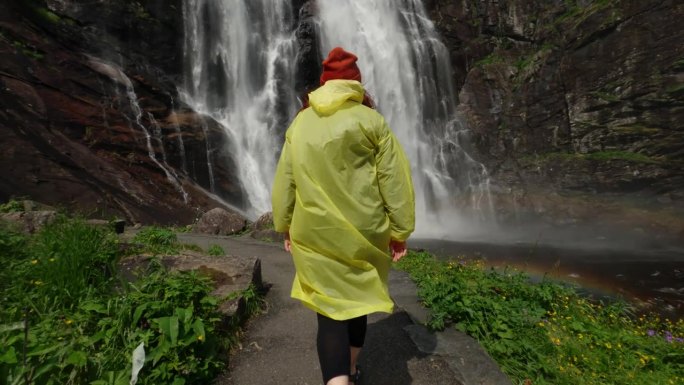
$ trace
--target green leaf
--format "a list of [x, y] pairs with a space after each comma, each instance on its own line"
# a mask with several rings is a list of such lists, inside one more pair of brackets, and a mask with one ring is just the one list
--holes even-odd
[[176, 312], [179, 318], [183, 324], [188, 324], [191, 320], [193, 316], [193, 307], [191, 304], [189, 307], [185, 308], [178, 308], [177, 307]]
[[179, 330], [179, 321], [177, 316], [172, 316], [170, 317], [161, 317], [154, 320], [157, 322], [162, 333], [170, 339], [171, 345], [175, 345], [177, 343], [177, 339]]
[[80, 367], [85, 366], [87, 363], [87, 356], [85, 352], [79, 351], [75, 351], [70, 353], [66, 361], [67, 364], [71, 364], [75, 366]]
[[172, 385], [185, 385], [185, 379], [180, 377], [176, 377], [173, 382]]
[[58, 343], [54, 345], [50, 346], [41, 350], [35, 351], [33, 351], [27, 354], [27, 356], [40, 356], [45, 355], [54, 351], [61, 347]]
[[101, 304], [96, 302], [86, 302], [80, 306], [81, 309], [86, 311], [90, 311], [102, 314], [108, 314], [108, 312], [104, 305]]
[[128, 380], [128, 372], [124, 370], [116, 372], [112, 371], [107, 372], [103, 379], [98, 380], [90, 382], [90, 385], [128, 385], [129, 381]]
[[146, 310], [148, 303], [143, 303], [143, 304], [137, 307], [134, 313], [133, 319], [132, 322], [133, 325], [137, 325], [138, 322], [144, 311], [145, 310]]
[[14, 347], [9, 347], [9, 348], [4, 354], [0, 355], [0, 363], [13, 364], [17, 363], [18, 362], [16, 354]]
[[44, 374], [49, 372], [51, 370], [57, 366], [53, 363], [49, 363], [39, 367], [39, 368], [35, 374], [33, 379], [37, 379]]
[[204, 341], [206, 337], [205, 331], [204, 324], [200, 319], [197, 319], [193, 324], [193, 329], [198, 337], [202, 336], [201, 337]]

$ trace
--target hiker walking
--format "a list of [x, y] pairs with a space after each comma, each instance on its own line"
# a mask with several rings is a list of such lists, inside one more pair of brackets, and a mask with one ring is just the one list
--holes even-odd
[[324, 61], [320, 87], [308, 95], [308, 99], [288, 129], [273, 184], [272, 201], [275, 230], [285, 234], [284, 248], [292, 254], [296, 270], [291, 295], [317, 313], [318, 324], [317, 347], [324, 383], [328, 385], [358, 384], [361, 373], [356, 363], [365, 339], [368, 314], [375, 312], [392, 312], [393, 303], [389, 295], [387, 282], [391, 261], [397, 261], [406, 254], [406, 240], [414, 229], [414, 195], [409, 166], [405, 153], [381, 114], [375, 111], [371, 98], [365, 93], [355, 55], [337, 47], [332, 50]]

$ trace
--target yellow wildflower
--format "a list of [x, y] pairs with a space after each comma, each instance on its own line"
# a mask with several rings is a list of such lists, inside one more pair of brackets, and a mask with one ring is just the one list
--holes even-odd
[[70, 319], [67, 319], [64, 321], [66, 325], [69, 325], [73, 323], [74, 322]]
[[37, 261], [39, 260], [35, 259], [31, 261], [31, 264], [35, 265], [39, 262]]
[[203, 341], [204, 340], [204, 336], [202, 335], [200, 335], [196, 338], [200, 341]]

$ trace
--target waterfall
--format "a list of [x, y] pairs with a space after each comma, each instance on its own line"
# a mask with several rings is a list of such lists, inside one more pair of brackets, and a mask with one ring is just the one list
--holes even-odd
[[[163, 144], [159, 138], [164, 165], [158, 160], [152, 142], [152, 136], [142, 120], [143, 116], [143, 112], [138, 103], [138, 99], [131, 81], [123, 72], [119, 70], [120, 74], [123, 79], [127, 97], [129, 101], [134, 120], [130, 122], [140, 129], [144, 134], [149, 157], [165, 174], [169, 182], [182, 194], [183, 200], [186, 204], [188, 201], [188, 195], [182, 186], [176, 173], [166, 164], [165, 155], [163, 148]], [[147, 113], [152, 124], [159, 131], [157, 135], [161, 136], [161, 131], [151, 113]]]
[[468, 146], [470, 133], [456, 114], [456, 95], [453, 87], [449, 52], [439, 38], [420, 0], [371, 0], [357, 1], [317, 0], [322, 52], [327, 52], [335, 46], [341, 46], [357, 55], [364, 85], [404, 148], [410, 160], [416, 193], [417, 236], [447, 237], [473, 229], [477, 223], [494, 217], [489, 192], [489, 180], [485, 167], [474, 159]]
[[[317, 20], [322, 52], [326, 53], [335, 46], [341, 46], [358, 55], [364, 85], [402, 144], [410, 160], [416, 191], [417, 231], [418, 236], [445, 237], [474, 228], [474, 224], [494, 217], [489, 192], [489, 180], [486, 169], [470, 155], [469, 132], [457, 115], [455, 94], [448, 51], [441, 41], [420, 0], [317, 0]], [[296, 52], [293, 29], [294, 15], [288, 0], [261, 0], [239, 1], [217, 0], [187, 0], [185, 4], [186, 40], [185, 44], [186, 82], [181, 93], [193, 108], [216, 119], [225, 128], [251, 215], [255, 216], [270, 210], [270, 188], [282, 132], [297, 111], [297, 97], [294, 93]]]
[[181, 93], [187, 103], [199, 112], [211, 116], [223, 126], [228, 137], [229, 151], [233, 156], [244, 194], [248, 202], [246, 209], [250, 216], [255, 217], [270, 210], [270, 187], [275, 170], [276, 160], [281, 144], [277, 138], [297, 110], [297, 99], [294, 93], [294, 67], [296, 51], [293, 30], [294, 17], [289, 0], [251, 0], [247, 1], [207, 0], [187, 0], [184, 4], [184, 10], [186, 38], [185, 42], [186, 82]]
[[186, 155], [185, 146], [183, 138], [182, 131], [180, 127], [176, 113], [175, 105], [173, 97], [169, 94], [169, 98], [171, 102], [171, 110], [173, 115], [172, 124], [176, 133], [179, 150], [181, 158], [181, 167], [184, 174], [187, 175], [188, 173], [187, 159]]

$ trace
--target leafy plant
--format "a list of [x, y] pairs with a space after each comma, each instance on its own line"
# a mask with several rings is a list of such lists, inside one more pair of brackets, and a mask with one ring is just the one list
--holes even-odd
[[619, 301], [606, 305], [580, 296], [575, 289], [546, 279], [534, 284], [524, 274], [507, 269], [500, 271], [486, 268], [481, 261], [453, 260], [442, 263], [427, 253], [411, 253], [398, 264], [399, 268], [408, 271], [416, 282], [423, 302], [432, 311], [429, 326], [437, 329], [452, 326], [476, 338], [509, 376], [517, 383], [566, 385], [575, 384], [680, 384], [684, 378], [684, 319], [674, 323], [652, 315], [634, 316], [626, 303]]
[[139, 231], [133, 238], [133, 242], [143, 245], [145, 251], [160, 254], [178, 252], [181, 248], [176, 235], [172, 230], [154, 226], [146, 227]]
[[214, 244], [212, 244], [209, 248], [207, 252], [209, 255], [216, 256], [221, 256], [225, 255], [225, 251], [224, 250], [221, 246]]
[[[137, 383], [145, 385], [160, 384], [210, 383], [225, 365], [226, 352], [236, 340], [242, 319], [226, 319], [217, 311], [222, 299], [212, 296], [213, 284], [210, 279], [195, 272], [169, 272], [158, 262], [153, 262], [137, 283], [122, 283], [115, 279], [116, 271], [110, 269], [110, 263], [116, 260], [116, 244], [103, 229], [89, 228], [82, 220], [62, 218], [39, 234], [30, 237], [13, 231], [5, 226], [0, 226], [0, 263], [5, 267], [0, 272], [0, 347], [0, 384], [66, 384], [125, 385], [130, 377], [132, 352], [142, 342], [148, 355]], [[259, 310], [260, 294], [251, 288], [242, 293], [235, 293], [246, 301], [248, 314]], [[49, 258], [65, 258], [62, 266], [52, 265]], [[65, 282], [65, 277], [71, 277], [75, 282]], [[86, 289], [82, 282], [89, 283]]]
[[22, 202], [14, 200], [11, 200], [3, 204], [0, 204], [0, 213], [21, 212], [25, 211], [24, 210], [24, 206]]

